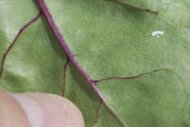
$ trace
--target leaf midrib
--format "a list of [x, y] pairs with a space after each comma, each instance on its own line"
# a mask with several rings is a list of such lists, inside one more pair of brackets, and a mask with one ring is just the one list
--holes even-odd
[[59, 30], [54, 21], [48, 9], [48, 7], [47, 7], [45, 2], [43, 1], [45, 0], [37, 0], [38, 4], [42, 10], [43, 13], [50, 27], [61, 45], [65, 52], [65, 53], [68, 57], [71, 62], [79, 72], [84, 79], [86, 80], [89, 85], [94, 91], [96, 94], [108, 108], [110, 111], [124, 127], [127, 127], [127, 125], [121, 117], [119, 117], [111, 107], [111, 106], [106, 103], [104, 98], [101, 94], [98, 88], [97, 87], [95, 82], [91, 78], [83, 69], [75, 58], [75, 56], [71, 51], [68, 46], [63, 37], [59, 31]]

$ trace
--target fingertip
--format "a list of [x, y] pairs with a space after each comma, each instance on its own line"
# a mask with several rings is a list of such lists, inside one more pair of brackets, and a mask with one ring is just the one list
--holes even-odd
[[21, 108], [19, 103], [11, 96], [7, 92], [1, 91], [0, 92], [0, 127], [30, 127], [30, 126], [27, 120], [27, 117], [24, 112], [22, 108]]
[[[4, 112], [4, 114], [0, 113], [0, 118], [2, 118], [7, 120], [9, 121], [5, 123], [11, 123], [16, 127], [30, 127], [28, 126], [35, 127], [83, 127], [85, 126], [82, 114], [79, 110], [73, 103], [66, 99], [62, 97], [56, 95], [39, 93], [32, 93], [12, 94], [8, 94], [0, 92], [0, 102], [6, 102], [0, 105], [0, 112], [2, 112], [1, 110], [5, 110], [8, 112]], [[5, 121], [1, 121], [0, 125], [4, 125], [6, 124], [1, 123]], [[4, 115], [3, 117], [1, 116]], [[10, 126], [5, 126], [8, 127]]]

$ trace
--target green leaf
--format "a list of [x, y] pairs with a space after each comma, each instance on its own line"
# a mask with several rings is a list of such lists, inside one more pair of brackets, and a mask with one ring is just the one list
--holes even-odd
[[[0, 86], [5, 89], [12, 91], [37, 91], [53, 93], [63, 95], [71, 100], [79, 107], [83, 114], [86, 122], [86, 127], [173, 127], [183, 127], [190, 126], [190, 104], [188, 101], [190, 98], [190, 44], [189, 30], [190, 12], [190, 2], [187, 0], [164, 0], [159, 1], [153, 0], [136, 1], [128, 0], [56, 0], [56, 2], [51, 0], [38, 0], [38, 4], [34, 2], [27, 2], [23, 0], [15, 0], [15, 2], [10, 2], [11, 5], [15, 4], [17, 6], [7, 6], [7, 0], [2, 0], [0, 5], [7, 14], [7, 16], [0, 12], [0, 48], [1, 68], [2, 72], [0, 80]], [[40, 6], [46, 18], [39, 16], [36, 20], [32, 20], [38, 12], [36, 5]], [[164, 33], [154, 37], [152, 34], [159, 31]], [[14, 25], [12, 22], [15, 18], [11, 15], [17, 15]], [[9, 51], [9, 42], [14, 44]], [[19, 35], [19, 29], [23, 30]], [[5, 59], [3, 57], [5, 53], [7, 53]], [[26, 14], [27, 19], [22, 13]], [[18, 35], [18, 39], [14, 40]], [[24, 1], [27, 6], [24, 6]]]
[[[37, 91], [51, 92], [60, 94], [61, 92], [61, 87], [63, 82], [63, 78], [64, 66], [65, 56], [63, 52], [56, 41], [56, 40], [52, 34], [45, 31], [49, 30], [44, 26], [42, 19], [38, 19], [38, 21], [30, 26], [19, 38], [9, 54], [6, 60], [6, 64], [4, 66], [4, 73], [1, 80], [5, 81], [4, 85], [10, 89], [12, 89], [20, 91], [27, 90], [34, 91], [39, 90]], [[15, 84], [19, 84], [16, 87]]]
[[0, 58], [1, 58], [4, 52], [10, 43], [14, 38], [18, 32], [20, 28], [36, 15], [37, 11], [36, 7], [32, 1], [27, 1], [19, 0], [11, 1], [1, 0], [0, 3]]

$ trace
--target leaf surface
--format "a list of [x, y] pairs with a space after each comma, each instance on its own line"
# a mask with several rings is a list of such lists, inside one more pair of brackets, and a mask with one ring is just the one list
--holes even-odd
[[[39, 17], [36, 21], [32, 23], [21, 33], [13, 46], [7, 56], [3, 68], [3, 72], [0, 81], [0, 87], [13, 91], [40, 91], [61, 94], [73, 101], [80, 109], [84, 116], [87, 127], [153, 127], [171, 127], [176, 126], [181, 127], [190, 126], [190, 104], [188, 101], [190, 98], [190, 84], [189, 80], [190, 72], [190, 66], [189, 62], [190, 56], [189, 17], [190, 9], [189, 10], [190, 3], [188, 0], [164, 0], [158, 1], [144, 0], [146, 1], [118, 0], [58, 0], [54, 1], [48, 0], [38, 0], [38, 3], [45, 15], [45, 18]], [[7, 26], [0, 22], [1, 34], [1, 59], [6, 49], [9, 41], [13, 40], [17, 32], [6, 32], [6, 27], [11, 27], [11, 22], [7, 22]], [[8, 28], [17, 31], [35, 16], [38, 11], [36, 4], [31, 2], [27, 8], [29, 13], [27, 20], [18, 21], [21, 25], [12, 25], [17, 28]], [[155, 36], [151, 36], [154, 31], [163, 31], [164, 35]], [[65, 53], [58, 43], [58, 41], [66, 48]], [[4, 9], [9, 13], [14, 7]], [[0, 15], [4, 21], [8, 21], [7, 17]], [[20, 7], [23, 12], [26, 7]], [[20, 2], [25, 0], [14, 0]], [[53, 29], [53, 33], [49, 26]]]
[[0, 3], [0, 48], [1, 48], [0, 52], [0, 56], [1, 58], [3, 54], [6, 49], [10, 43], [14, 38], [23, 25], [25, 24], [36, 15], [37, 11], [37, 9], [33, 2], [31, 1], [25, 1], [21, 0], [11, 1], [1, 0]]

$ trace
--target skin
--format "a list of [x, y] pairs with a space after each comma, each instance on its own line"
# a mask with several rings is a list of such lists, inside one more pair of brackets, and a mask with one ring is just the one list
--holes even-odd
[[50, 94], [38, 93], [29, 93], [13, 94], [0, 91], [0, 127], [53, 127], [85, 127], [83, 118], [81, 113], [79, 110], [73, 103], [66, 99], [62, 97]]

